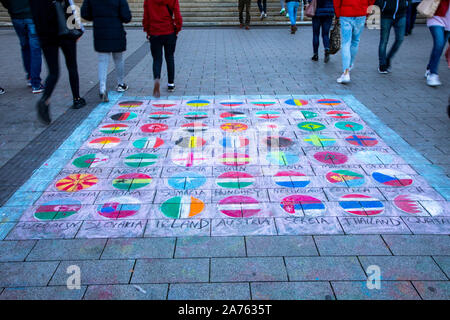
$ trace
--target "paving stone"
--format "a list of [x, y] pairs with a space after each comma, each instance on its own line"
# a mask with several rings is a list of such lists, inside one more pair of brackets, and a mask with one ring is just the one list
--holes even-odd
[[420, 300], [420, 297], [410, 282], [406, 281], [381, 281], [381, 289], [368, 289], [366, 281], [348, 281], [336, 282], [331, 282], [335, 293], [338, 300]]
[[101, 257], [103, 259], [130, 259], [153, 258], [169, 258], [173, 257], [175, 244], [175, 238], [128, 238], [124, 239], [109, 239], [107, 243], [104, 251]]
[[287, 276], [285, 266], [282, 258], [258, 257], [253, 258], [211, 258], [211, 282], [232, 282], [255, 281], [287, 281]]
[[0, 262], [17, 261], [23, 261], [29, 253], [35, 244], [35, 241], [0, 241]]
[[52, 260], [79, 260], [98, 259], [105, 245], [106, 241], [105, 239], [70, 239], [64, 240], [58, 239], [60, 240], [39, 240], [27, 258], [28, 261], [39, 260], [39, 261]]
[[168, 284], [140, 284], [138, 285], [92, 285], [88, 286], [84, 299], [87, 300], [165, 300], [167, 296]]
[[253, 300], [334, 300], [334, 295], [329, 283], [330, 282], [271, 282], [263, 283], [253, 282], [251, 283], [252, 297]]
[[450, 237], [446, 235], [382, 235], [394, 255], [450, 255]]
[[446, 280], [447, 278], [432, 259], [431, 257], [425, 256], [363, 256], [359, 258], [366, 271], [369, 266], [374, 265], [379, 266], [381, 273], [382, 280]]
[[314, 242], [311, 236], [250, 236], [246, 238], [247, 255], [249, 256], [314, 256], [318, 255]]
[[450, 281], [413, 281], [414, 286], [424, 300], [450, 300]]
[[175, 255], [176, 258], [191, 257], [230, 257], [245, 256], [245, 245], [243, 237], [180, 237], [177, 241]]
[[433, 256], [434, 259], [441, 269], [444, 271], [448, 278], [450, 278], [450, 256]]
[[48, 286], [46, 287], [33, 287], [11, 288], [6, 288], [0, 296], [0, 300], [80, 300], [87, 289], [84, 285], [79, 289], [70, 290], [65, 286]]
[[315, 280], [319, 281], [334, 280], [362, 280], [367, 278], [356, 257], [287, 257], [285, 259], [290, 282], [291, 281], [300, 281]]
[[6, 263], [0, 263], [0, 287], [11, 287], [34, 286], [46, 286], [58, 266], [58, 262], [10, 262]]
[[364, 255], [370, 254], [371, 255], [389, 255], [390, 252], [379, 235], [346, 235], [344, 236], [314, 236], [314, 238], [321, 256], [329, 256]]
[[209, 278], [209, 259], [142, 259], [137, 261], [131, 283], [135, 284], [144, 283], [170, 283], [193, 282], [208, 282]]
[[191, 283], [187, 284], [170, 284], [168, 299], [171, 300], [250, 300], [250, 289], [247, 283], [196, 283], [194, 284]]
[[81, 285], [98, 284], [128, 284], [132, 274], [134, 264], [134, 260], [76, 260], [74, 261], [65, 261], [61, 262], [52, 279], [49, 285], [66, 285], [68, 278], [75, 273], [68, 274], [67, 270], [69, 266], [77, 266], [80, 268], [81, 276]]

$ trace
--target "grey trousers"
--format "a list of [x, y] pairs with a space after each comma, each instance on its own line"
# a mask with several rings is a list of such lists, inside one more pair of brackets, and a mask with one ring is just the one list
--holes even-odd
[[108, 53], [98, 52], [98, 74], [100, 85], [100, 92], [105, 94], [106, 90], [106, 85], [108, 69], [110, 57], [112, 55], [114, 60], [117, 80], [117, 84], [123, 84], [124, 76], [124, 61], [122, 52], [112, 53]]

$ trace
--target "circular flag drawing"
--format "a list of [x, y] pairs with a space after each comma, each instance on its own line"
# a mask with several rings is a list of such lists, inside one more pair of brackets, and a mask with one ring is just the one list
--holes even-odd
[[120, 144], [121, 140], [120, 138], [114, 137], [102, 137], [91, 140], [89, 143], [89, 147], [98, 149], [103, 148], [107, 149], [109, 148], [113, 148]]
[[393, 161], [394, 157], [390, 154], [377, 152], [375, 151], [359, 151], [353, 155], [354, 158], [367, 164], [391, 164]]
[[296, 119], [310, 119], [314, 118], [318, 116], [318, 113], [312, 111], [304, 110], [302, 111], [295, 111], [291, 113], [292, 117]]
[[263, 123], [259, 124], [259, 122], [256, 126], [257, 130], [267, 132], [278, 132], [283, 130], [284, 128], [284, 126], [278, 123], [274, 122], [266, 122], [268, 123]]
[[297, 163], [299, 160], [299, 156], [293, 153], [280, 151], [272, 151], [274, 152], [269, 152], [266, 156], [267, 161], [275, 165], [291, 165]]
[[73, 199], [59, 199], [50, 201], [38, 206], [34, 214], [34, 218], [41, 220], [57, 220], [66, 218], [74, 215], [78, 213], [82, 206], [80, 201]]
[[266, 100], [261, 99], [257, 100], [254, 100], [250, 102], [253, 105], [263, 107], [271, 106], [277, 103], [276, 101], [272, 100]]
[[318, 152], [314, 154], [314, 158], [319, 161], [326, 164], [343, 164], [347, 162], [348, 161], [348, 157], [344, 154], [336, 152], [324, 151], [322, 152]]
[[99, 153], [94, 153], [90, 154], [84, 155], [75, 159], [72, 163], [75, 166], [79, 168], [92, 168], [100, 166], [107, 162], [109, 160], [109, 156]]
[[342, 103], [342, 101], [335, 99], [321, 99], [317, 101], [318, 104], [323, 105], [330, 106], [334, 106], [338, 105]]
[[221, 200], [218, 205], [218, 208], [220, 212], [230, 217], [237, 218], [246, 217], [250, 217], [255, 215], [261, 211], [261, 206], [259, 202], [255, 199], [250, 197], [244, 196], [231, 196]]
[[127, 157], [125, 159], [124, 163], [129, 166], [132, 167], [136, 168], [149, 166], [155, 164], [157, 161], [158, 155], [154, 154], [140, 153], [138, 154], [134, 154]]
[[172, 155], [172, 160], [174, 164], [185, 167], [190, 167], [198, 165], [205, 163], [209, 159], [201, 152], [177, 152]]
[[96, 176], [89, 174], [72, 174], [58, 181], [55, 185], [58, 190], [62, 191], [71, 192], [75, 192], [92, 187], [93, 185], [97, 184], [98, 180]]
[[232, 166], [237, 166], [246, 165], [250, 163], [250, 159], [249, 155], [245, 154], [237, 153], [226, 153], [221, 156], [220, 161], [222, 164]]
[[270, 148], [284, 148], [289, 147], [294, 144], [293, 140], [289, 138], [285, 137], [275, 136], [268, 136], [263, 139], [263, 142]]
[[281, 201], [280, 205], [283, 210], [289, 214], [296, 216], [303, 216], [303, 214], [309, 216], [314, 216], [321, 215], [325, 210], [325, 206], [322, 201], [316, 198], [310, 196], [302, 195], [293, 195], [286, 197]]
[[276, 184], [283, 187], [290, 188], [295, 188], [306, 187], [310, 182], [310, 178], [305, 175], [305, 174], [294, 171], [281, 171], [277, 173], [276, 173], [273, 178]]
[[304, 106], [308, 104], [308, 101], [299, 99], [290, 99], [285, 101], [285, 104], [293, 106]]
[[375, 146], [377, 143], [378, 145], [378, 140], [375, 138], [367, 136], [359, 135], [353, 135], [345, 138], [345, 140], [349, 143], [353, 145], [366, 147]]
[[206, 183], [206, 178], [202, 175], [198, 173], [194, 172], [181, 172], [183, 173], [178, 173], [172, 176], [168, 179], [168, 182], [169, 186], [175, 189], [182, 190], [186, 190], [195, 189], [200, 187]]
[[157, 133], [165, 131], [168, 129], [168, 125], [161, 123], [149, 123], [151, 124], [146, 124], [142, 126], [141, 127], [141, 131], [145, 133]]
[[202, 138], [194, 136], [189, 136], [191, 137], [182, 137], [175, 141], [175, 144], [180, 147], [192, 149], [199, 148], [203, 147], [206, 143], [206, 142], [207, 141]]
[[297, 125], [299, 129], [307, 131], [320, 131], [325, 129], [327, 127], [323, 124], [318, 122], [302, 122]]
[[266, 119], [266, 120], [279, 118], [281, 113], [282, 112], [271, 110], [264, 110], [262, 111], [257, 111], [256, 113], [256, 117], [262, 119]]
[[357, 194], [350, 194], [342, 196], [339, 200], [339, 204], [346, 212], [351, 214], [363, 216], [368, 215], [378, 215], [384, 211], [384, 205], [381, 201], [377, 199], [367, 195]]
[[152, 178], [149, 176], [145, 174], [137, 173], [130, 173], [132, 174], [128, 174], [122, 175], [114, 179], [112, 183], [115, 188], [122, 190], [135, 190], [141, 188], [142, 188], [148, 185], [152, 182]]
[[221, 114], [220, 116], [222, 119], [231, 120], [239, 120], [247, 118], [247, 116], [244, 112], [238, 111], [229, 111]]
[[123, 113], [117, 113], [111, 116], [110, 118], [115, 121], [126, 121], [131, 120], [137, 118], [137, 114], [133, 112], [127, 112]]
[[359, 173], [347, 170], [334, 170], [328, 173], [327, 172], [326, 178], [329, 182], [334, 184], [338, 186], [347, 187], [357, 187], [362, 185], [365, 183], [365, 179], [364, 175], [360, 174]]
[[[413, 195], [415, 196], [407, 195], [401, 195], [397, 196], [394, 200], [394, 205], [400, 210], [407, 213], [422, 216], [429, 216], [430, 213], [433, 217], [439, 215], [443, 212], [443, 208], [435, 201], [428, 197], [421, 195]], [[420, 200], [426, 203], [426, 209], [420, 204]]]
[[362, 130], [364, 128], [363, 125], [360, 124], [355, 122], [351, 122], [345, 121], [347, 122], [336, 122], [335, 125], [336, 128], [347, 131], [353, 131], [353, 132]]
[[124, 124], [109, 124], [101, 127], [99, 131], [103, 133], [110, 134], [125, 132], [129, 128], [128, 125]]
[[131, 197], [120, 197], [116, 198], [110, 199], [97, 207], [97, 213], [102, 216], [108, 218], [113, 219], [117, 219], [129, 217], [135, 215], [139, 210], [141, 206], [139, 200]]
[[136, 148], [141, 149], [155, 149], [163, 145], [164, 144], [164, 140], [158, 137], [146, 137], [135, 140], [132, 145]]
[[184, 114], [184, 118], [190, 120], [199, 120], [208, 118], [208, 114], [207, 112], [193, 111], [192, 112], [188, 112]]
[[194, 123], [189, 123], [181, 125], [182, 130], [183, 130], [190, 133], [200, 132], [208, 130], [208, 126], [206, 124], [199, 122], [192, 122]]
[[166, 111], [156, 111], [158, 112], [153, 112], [149, 114], [149, 118], [155, 120], [162, 120], [167, 119], [173, 116], [174, 114], [174, 113]]
[[312, 145], [320, 147], [325, 147], [330, 146], [336, 143], [336, 139], [334, 138], [322, 135], [311, 135], [306, 137], [302, 140]]
[[255, 178], [250, 174], [242, 172], [227, 172], [222, 174], [217, 178], [216, 182], [220, 187], [233, 189], [237, 189], [244, 188], [250, 186], [255, 183]]
[[249, 145], [249, 139], [245, 137], [237, 136], [231, 136], [227, 137], [226, 137], [221, 140], [221, 145], [226, 148], [241, 148], [246, 146]]
[[143, 102], [141, 101], [124, 101], [119, 103], [119, 106], [125, 108], [135, 108], [139, 107], [143, 105]]
[[191, 196], [178, 196], [169, 199], [162, 204], [161, 203], [160, 210], [166, 217], [174, 219], [181, 219], [190, 218], [195, 216], [201, 213], [204, 209], [204, 203], [200, 200]]
[[226, 132], [239, 132], [244, 131], [248, 129], [248, 127], [246, 124], [240, 123], [225, 123], [220, 126], [221, 129]]
[[152, 105], [153, 107], [164, 108], [168, 108], [176, 106], [178, 104], [174, 101], [168, 100], [159, 100], [155, 101], [152, 101]]
[[186, 103], [187, 106], [194, 107], [204, 107], [209, 106], [210, 102], [207, 100], [191, 100]]
[[347, 119], [352, 117], [353, 115], [351, 112], [345, 111], [331, 110], [333, 111], [328, 111], [326, 114], [332, 118], [339, 119]]
[[225, 100], [220, 102], [220, 105], [228, 107], [235, 107], [240, 106], [244, 104], [245, 103], [241, 101], [231, 100]]
[[378, 182], [382, 184], [387, 186], [398, 187], [402, 187], [411, 185], [413, 182], [412, 178], [408, 175], [403, 173], [403, 172], [391, 170], [392, 169], [381, 169], [383, 170], [379, 170], [372, 173], [372, 177]]

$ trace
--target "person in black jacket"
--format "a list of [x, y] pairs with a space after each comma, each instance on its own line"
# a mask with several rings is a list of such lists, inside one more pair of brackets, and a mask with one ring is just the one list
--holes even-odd
[[[320, 31], [322, 28], [322, 37], [325, 54], [324, 57], [324, 61], [326, 64], [329, 60], [329, 55], [330, 39], [329, 35], [334, 15], [334, 6], [332, 0], [317, 0], [317, 5], [314, 17], [312, 18], [313, 36], [313, 46], [314, 54], [312, 58], [313, 61], [319, 61], [318, 53], [320, 42]], [[309, 0], [310, 3], [313, 0]]]
[[98, 70], [100, 85], [100, 99], [104, 102], [109, 101], [106, 86], [107, 75], [109, 60], [112, 53], [116, 68], [117, 82], [117, 91], [122, 92], [126, 91], [128, 87], [124, 82], [124, 67], [123, 52], [126, 51], [126, 32], [122, 23], [129, 23], [132, 17], [127, 0], [84, 0], [81, 10], [81, 16], [86, 20], [93, 21], [94, 41], [94, 47], [98, 54]]
[[[53, 4], [53, 0], [30, 0], [30, 5], [40, 42], [48, 68], [48, 76], [46, 80], [44, 94], [37, 104], [38, 114], [38, 119], [45, 124], [50, 124], [51, 120], [49, 112], [50, 99], [59, 78], [59, 48], [61, 48], [65, 57], [66, 65], [69, 75], [69, 80], [73, 97], [73, 103], [72, 108], [77, 109], [84, 107], [87, 101], [80, 97], [79, 86], [79, 79], [77, 61], [77, 57], [76, 40], [70, 39], [63, 39], [58, 36], [58, 31], [56, 13], [55, 8]], [[69, 6], [68, 0], [56, 0], [63, 3], [65, 9]]]
[[[408, 5], [408, 0], [378, 0], [374, 3], [381, 8], [381, 18], [380, 22], [381, 26], [380, 32], [379, 55], [379, 66], [378, 71], [382, 74], [386, 74], [390, 72], [391, 60], [399, 49], [404, 39], [406, 27], [406, 16]], [[387, 54], [386, 53], [390, 33], [392, 26], [395, 31], [395, 41]]]

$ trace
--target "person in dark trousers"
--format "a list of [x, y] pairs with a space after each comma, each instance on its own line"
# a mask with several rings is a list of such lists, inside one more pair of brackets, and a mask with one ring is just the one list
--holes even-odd
[[324, 50], [324, 62], [326, 63], [329, 61], [330, 31], [334, 15], [334, 9], [333, 0], [317, 0], [317, 6], [315, 14], [312, 19], [313, 37], [313, 46], [314, 54], [312, 58], [313, 61], [319, 61], [318, 53], [320, 42], [320, 32], [322, 29], [322, 38]]
[[259, 9], [261, 16], [260, 14], [260, 19], [262, 20], [267, 17], [267, 0], [258, 0], [257, 3]]
[[29, 0], [0, 0], [2, 4], [8, 11], [13, 25], [20, 42], [23, 64], [27, 77], [27, 85], [32, 88], [32, 92], [36, 94], [44, 92], [44, 87], [41, 83], [40, 73], [41, 75], [42, 58], [41, 49], [38, 36], [36, 32], [35, 24], [34, 24], [30, 7]]
[[88, 21], [93, 21], [94, 43], [95, 52], [98, 52], [98, 72], [100, 87], [100, 99], [104, 102], [109, 102], [106, 85], [109, 61], [111, 54], [114, 60], [117, 78], [117, 92], [123, 92], [128, 90], [128, 86], [124, 83], [124, 62], [123, 53], [126, 49], [127, 44], [126, 37], [126, 33], [123, 24], [131, 21], [132, 17], [127, 0], [84, 0], [81, 10], [81, 17]]
[[[378, 71], [382, 74], [386, 74], [390, 72], [391, 60], [399, 49], [404, 39], [406, 27], [406, 15], [408, 4], [408, 0], [377, 0], [375, 4], [379, 6], [381, 10], [381, 18], [380, 23], [381, 27], [380, 31], [379, 54], [379, 66]], [[387, 46], [388, 46], [390, 31], [393, 26], [395, 33], [395, 41], [387, 54]]]
[[407, 12], [406, 18], [407, 16], [406, 25], [405, 36], [411, 35], [414, 27], [417, 15], [417, 8], [421, 1], [422, 0], [409, 0]]
[[163, 60], [163, 50], [167, 66], [168, 76], [168, 91], [172, 93], [175, 89], [175, 66], [174, 55], [176, 47], [177, 37], [182, 28], [183, 23], [178, 0], [145, 0], [144, 7], [143, 28], [147, 35], [147, 38], [150, 42], [150, 47], [153, 60], [153, 69], [154, 83], [153, 96], [159, 98], [160, 96], [160, 86], [161, 72]]
[[[239, 16], [240, 28], [243, 28], [245, 25], [245, 29], [248, 30], [249, 30], [250, 23], [251, 17], [250, 11], [251, 5], [251, 0], [239, 0], [238, 5], [239, 12]], [[243, 14], [244, 10], [245, 7], [246, 13], [245, 24], [244, 21]]]
[[[79, 79], [77, 61], [77, 53], [76, 40], [63, 39], [58, 36], [58, 31], [56, 13], [52, 0], [30, 0], [30, 5], [39, 38], [49, 72], [45, 84], [45, 89], [43, 95], [37, 104], [38, 114], [38, 119], [43, 123], [49, 125], [51, 122], [49, 111], [50, 99], [59, 78], [60, 71], [59, 62], [59, 49], [61, 48], [65, 57], [66, 65], [69, 75], [69, 80], [72, 92], [73, 100], [72, 109], [80, 109], [86, 105], [86, 101], [80, 97], [79, 86]], [[65, 8], [69, 7], [69, 2], [66, 0], [62, 1]]]

